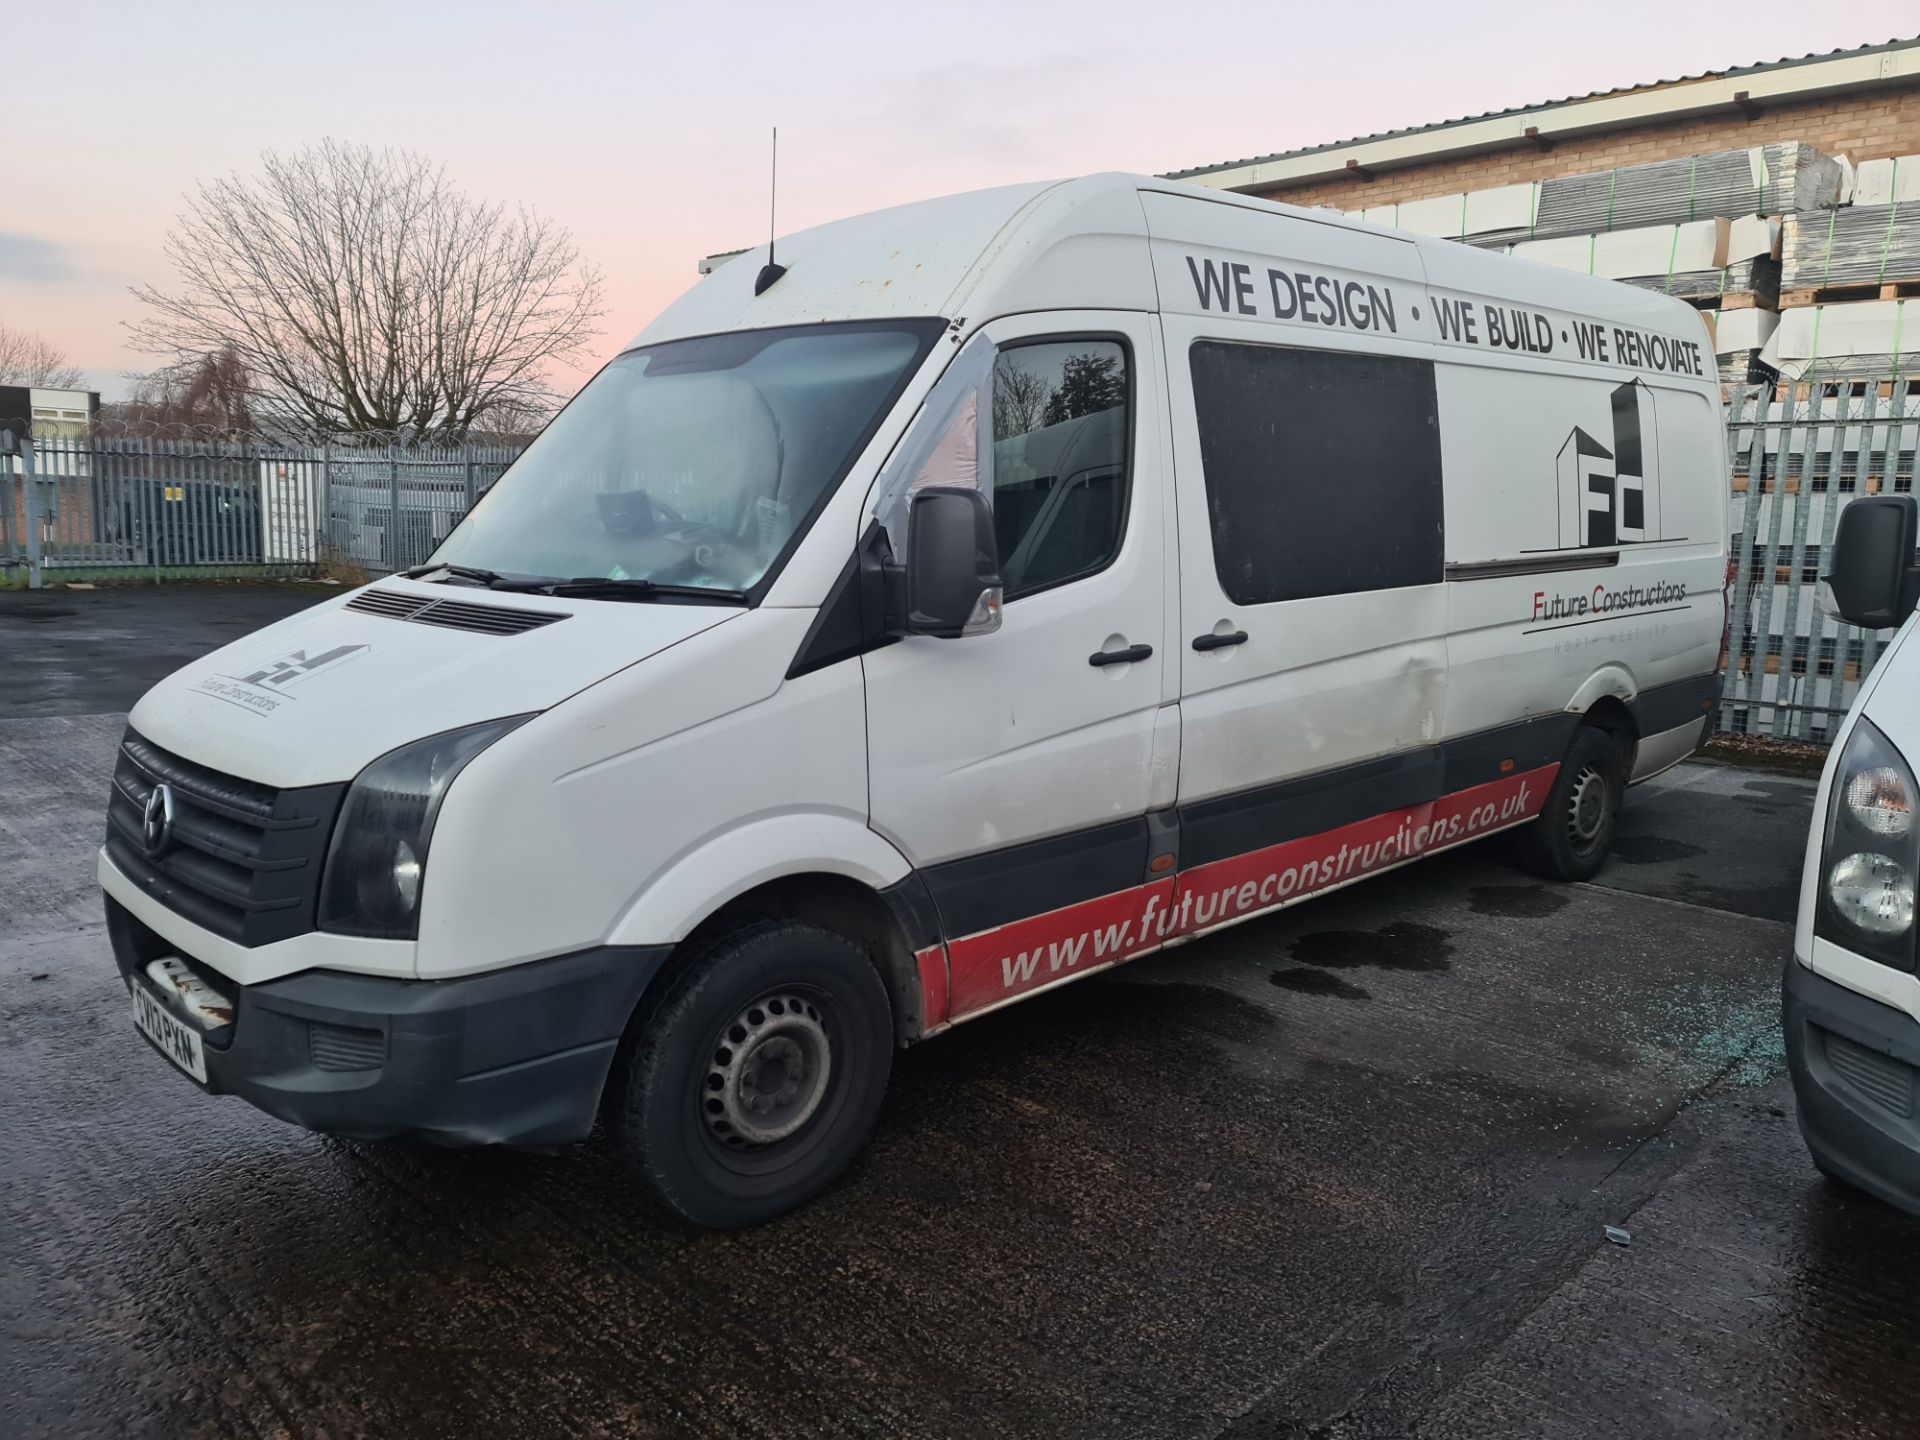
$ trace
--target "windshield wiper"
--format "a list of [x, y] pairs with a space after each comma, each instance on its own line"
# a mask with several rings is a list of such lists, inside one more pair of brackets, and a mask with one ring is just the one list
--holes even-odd
[[540, 593], [555, 596], [636, 600], [659, 598], [687, 598], [719, 603], [745, 604], [748, 598], [742, 590], [657, 582], [641, 578], [613, 578], [588, 576], [548, 582], [528, 587]]
[[641, 578], [616, 578], [587, 576], [564, 579], [533, 577], [508, 577], [488, 569], [435, 562], [400, 572], [402, 578], [424, 578], [439, 574], [452, 575], [499, 591], [590, 598], [645, 600], [661, 597], [695, 599], [719, 603], [746, 603], [748, 596], [741, 590], [656, 582]]
[[416, 567], [400, 572], [401, 578], [419, 579], [440, 574], [455, 576], [493, 588], [515, 589], [527, 588], [528, 582], [511, 580], [491, 570], [441, 562], [436, 562]]

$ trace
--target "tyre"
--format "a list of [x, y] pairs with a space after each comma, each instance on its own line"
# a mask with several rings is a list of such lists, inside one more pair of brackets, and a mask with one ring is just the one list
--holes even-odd
[[1516, 833], [1515, 854], [1522, 867], [1537, 876], [1562, 881], [1585, 881], [1596, 875], [1603, 866], [1615, 832], [1624, 787], [1626, 763], [1622, 748], [1610, 733], [1592, 726], [1581, 726], [1570, 744], [1540, 816]]
[[810, 1201], [840, 1174], [865, 1142], [886, 1088], [893, 1050], [893, 1020], [884, 984], [865, 949], [842, 936], [808, 924], [762, 919], [730, 930], [701, 945], [639, 1009], [617, 1056], [605, 1099], [608, 1134], [655, 1201], [671, 1213], [699, 1225], [732, 1229], [764, 1222]]

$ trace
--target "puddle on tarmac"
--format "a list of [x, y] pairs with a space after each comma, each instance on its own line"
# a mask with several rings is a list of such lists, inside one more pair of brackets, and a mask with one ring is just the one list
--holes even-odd
[[1452, 949], [1449, 931], [1413, 922], [1397, 921], [1378, 931], [1348, 930], [1317, 932], [1302, 936], [1291, 942], [1289, 957], [1303, 965], [1335, 970], [1371, 968], [1417, 972], [1448, 971]]

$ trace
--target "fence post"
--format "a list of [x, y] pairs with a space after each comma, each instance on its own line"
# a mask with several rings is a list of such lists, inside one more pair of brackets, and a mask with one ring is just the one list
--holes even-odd
[[162, 581], [161, 553], [168, 520], [165, 488], [160, 479], [157, 447], [153, 436], [150, 432], [144, 439], [145, 465], [144, 489], [147, 495], [147, 505], [152, 521], [149, 530], [149, 549], [153, 567], [153, 582], [157, 587]]
[[399, 562], [399, 533], [400, 529], [399, 508], [399, 462], [396, 444], [389, 441], [389, 463], [390, 503], [386, 539], [386, 558], [389, 571], [396, 574], [402, 567]]
[[464, 463], [464, 494], [465, 504], [462, 517], [473, 508], [475, 501], [475, 469], [471, 449], [466, 447], [463, 451]]
[[30, 432], [21, 437], [23, 504], [29, 589], [38, 590], [43, 587], [42, 554], [36, 472], [35, 445]]
[[[319, 575], [319, 565], [327, 558], [327, 551], [332, 542], [333, 529], [331, 525], [331, 446], [329, 442], [321, 447], [319, 490], [317, 498], [318, 513], [307, 516], [314, 572]], [[343, 554], [337, 559], [344, 564], [347, 557]]]

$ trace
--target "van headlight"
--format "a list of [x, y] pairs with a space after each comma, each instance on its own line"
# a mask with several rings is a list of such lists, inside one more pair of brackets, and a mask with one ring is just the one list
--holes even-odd
[[1880, 730], [1863, 719], [1854, 726], [1833, 781], [1822, 856], [1820, 896], [1814, 933], [1875, 961], [1909, 971], [1914, 969], [1917, 855], [1914, 816], [1916, 790], [1913, 772]]
[[461, 769], [484, 749], [531, 717], [522, 715], [443, 732], [392, 750], [367, 766], [352, 783], [331, 840], [320, 891], [318, 925], [327, 932], [410, 940], [417, 935], [420, 899], [432, 831], [444, 794]]

